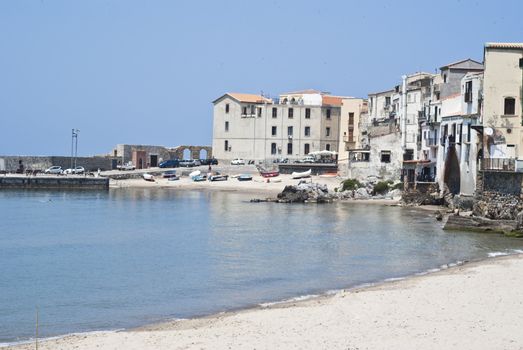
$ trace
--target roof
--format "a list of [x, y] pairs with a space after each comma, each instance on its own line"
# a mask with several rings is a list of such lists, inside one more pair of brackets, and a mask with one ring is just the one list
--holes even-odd
[[[452, 68], [466, 62], [467, 62], [482, 66], [480, 67], [483, 67], [483, 64], [477, 61], [476, 61], [469, 58], [450, 63], [439, 68], [441, 70], [448, 68]], [[484, 68], [476, 67], [478, 68], [468, 67], [465, 69], [482, 69]]]
[[523, 49], [523, 43], [499, 43], [491, 42], [485, 44], [485, 48], [493, 48], [512, 49]]
[[343, 98], [338, 96], [323, 95], [322, 98], [322, 105], [341, 106]]
[[229, 96], [239, 102], [252, 103], [272, 103], [272, 100], [260, 95], [255, 94], [237, 93], [227, 93], [212, 102], [215, 103], [219, 100], [223, 98], [225, 96]]
[[296, 91], [288, 92], [280, 94], [281, 95], [286, 95], [303, 94], [322, 94], [322, 92], [314, 89], [304, 89], [306, 90], [302, 90]]

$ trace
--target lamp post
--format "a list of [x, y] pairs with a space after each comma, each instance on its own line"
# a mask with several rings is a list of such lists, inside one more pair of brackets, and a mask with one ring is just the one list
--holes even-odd
[[72, 128], [72, 134], [71, 153], [71, 168], [73, 173], [76, 173], [76, 164], [77, 152], [78, 138], [78, 134], [80, 130]]

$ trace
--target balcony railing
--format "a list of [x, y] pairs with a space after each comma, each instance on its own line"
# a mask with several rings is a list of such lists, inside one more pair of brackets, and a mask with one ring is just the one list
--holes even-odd
[[424, 141], [426, 141], [426, 147], [437, 146], [438, 142], [438, 139], [436, 138], [428, 138]]
[[515, 170], [515, 159], [513, 158], [486, 158], [482, 160], [482, 170], [487, 171], [507, 171], [514, 172]]

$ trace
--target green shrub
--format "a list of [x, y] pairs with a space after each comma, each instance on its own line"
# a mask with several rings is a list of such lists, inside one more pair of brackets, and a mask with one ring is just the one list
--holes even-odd
[[373, 193], [374, 195], [379, 194], [385, 194], [389, 189], [389, 183], [385, 181], [381, 181], [377, 183], [376, 183], [373, 188]]
[[402, 182], [400, 182], [396, 184], [391, 187], [392, 190], [398, 189], [402, 191], [404, 190], [404, 183]]
[[354, 190], [355, 190], [361, 187], [362, 187], [362, 185], [358, 180], [354, 179], [348, 179], [341, 182], [341, 190], [339, 191]]

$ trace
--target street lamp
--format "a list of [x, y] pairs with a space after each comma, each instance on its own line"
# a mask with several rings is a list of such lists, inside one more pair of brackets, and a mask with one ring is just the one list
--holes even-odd
[[[76, 164], [77, 152], [78, 138], [78, 134], [80, 130], [72, 128], [72, 134], [71, 153], [71, 168], [73, 173], [76, 173]], [[74, 163], [73, 161], [74, 158]]]

